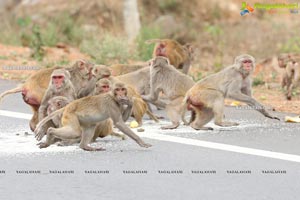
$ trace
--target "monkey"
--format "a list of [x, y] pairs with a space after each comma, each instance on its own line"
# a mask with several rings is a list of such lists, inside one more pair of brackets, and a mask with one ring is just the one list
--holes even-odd
[[280, 119], [268, 113], [263, 106], [252, 97], [251, 84], [252, 81], [250, 77], [255, 67], [255, 58], [247, 54], [243, 54], [236, 57], [233, 65], [230, 66], [197, 82], [193, 87], [188, 90], [183, 101], [184, 111], [187, 109], [192, 111], [192, 116], [189, 123], [184, 120], [184, 114], [182, 115], [184, 123], [189, 125], [196, 130], [212, 130], [212, 127], [202, 127], [214, 118], [214, 123], [219, 126], [236, 126], [239, 124], [235, 122], [229, 122], [223, 121], [224, 111], [224, 100], [226, 97], [239, 101], [244, 102], [263, 114], [266, 117], [279, 120]]
[[148, 40], [145, 42], [149, 44], [154, 43], [156, 43], [156, 46], [154, 47], [153, 54], [153, 59], [157, 56], [161, 56], [166, 57], [170, 60], [171, 65], [172, 65], [177, 69], [181, 70], [184, 74], [188, 74], [194, 52], [192, 47], [189, 43], [183, 46], [176, 41], [175, 40], [167, 39], [154, 39], [152, 40]]
[[[95, 141], [97, 137], [101, 137], [102, 138], [110, 134], [111, 135], [122, 138], [123, 141], [125, 138], [125, 136], [118, 133], [115, 133], [113, 130], [113, 121], [110, 119], [108, 119], [97, 123], [95, 130], [94, 136], [92, 140], [93, 141]], [[93, 95], [97, 95], [109, 92], [111, 89], [111, 87], [112, 83], [106, 78], [102, 78], [104, 79], [100, 79], [96, 84], [95, 90], [93, 91]]]
[[67, 98], [69, 102], [76, 99], [76, 94], [73, 85], [70, 80], [71, 79], [71, 75], [70, 74], [67, 70], [63, 69], [57, 69], [52, 72], [51, 77], [51, 81], [50, 79], [49, 85], [41, 102], [38, 115], [39, 117], [39, 121], [40, 121], [45, 117], [47, 113], [48, 101], [52, 98], [56, 96], [63, 96]]
[[168, 117], [171, 121], [173, 125], [164, 126], [160, 128], [165, 129], [174, 129], [178, 127], [180, 123], [180, 119], [182, 110], [181, 103], [187, 91], [195, 84], [193, 80], [189, 76], [178, 71], [170, 64], [168, 58], [160, 56], [157, 56], [153, 61], [150, 67], [150, 94], [146, 95], [142, 95], [142, 97], [145, 101], [152, 102], [157, 100], [160, 92], [163, 92], [166, 97], [169, 101], [166, 106], [166, 112]]
[[300, 59], [294, 56], [287, 54], [282, 54], [278, 56], [278, 64], [280, 68], [285, 68], [284, 73], [282, 78], [281, 85], [284, 90], [285, 86], [287, 88], [286, 97], [287, 100], [291, 100], [292, 96], [292, 91], [294, 87], [298, 85], [300, 78], [300, 68], [299, 63]]
[[[54, 112], [55, 111], [66, 106], [67, 104], [71, 102], [72, 101], [68, 98], [64, 96], [56, 96], [52, 98], [48, 101], [47, 114], [47, 116]], [[52, 119], [52, 121], [56, 128], [62, 126], [61, 123], [61, 115], [58, 115]]]
[[112, 73], [113, 76], [117, 76], [125, 74], [136, 71], [145, 67], [149, 66], [149, 64], [148, 63], [145, 63], [141, 64], [115, 64], [110, 66], [109, 68], [111, 69]]
[[93, 91], [90, 95], [97, 95], [108, 92], [110, 91], [111, 87], [112, 84], [110, 80], [106, 78], [103, 78], [101, 79], [97, 82], [95, 87]]
[[[5, 96], [10, 94], [17, 93], [21, 92], [24, 102], [29, 105], [32, 109], [33, 115], [29, 123], [30, 129], [34, 131], [38, 122], [39, 117], [38, 116], [38, 110], [43, 97], [46, 90], [47, 90], [52, 72], [57, 69], [63, 69], [57, 66], [52, 68], [41, 69], [32, 75], [22, 84], [13, 89], [3, 92], [0, 96], [0, 101]], [[77, 60], [71, 67], [67, 68], [71, 75], [71, 81], [73, 84], [75, 90], [78, 97], [81, 97], [81, 91], [84, 92], [82, 88], [87, 84], [80, 85], [82, 81], [88, 81], [91, 77], [91, 71], [93, 67], [93, 64], [87, 61], [83, 60]]]
[[[51, 76], [51, 80], [49, 81], [49, 85], [41, 102], [40, 106], [38, 110], [38, 115], [39, 121], [40, 121], [47, 116], [48, 102], [51, 99], [56, 96], [62, 96], [67, 98], [69, 102], [75, 100], [76, 98], [75, 90], [70, 80], [70, 74], [67, 70], [63, 69], [57, 69], [52, 72]], [[46, 131], [49, 127], [54, 126], [56, 121], [58, 120], [56, 119], [52, 120], [53, 123], [54, 121], [54, 125], [50, 121], [44, 126], [42, 131]]]
[[94, 88], [95, 81], [93, 80], [92, 71], [94, 68], [94, 64], [88, 61], [83, 60], [79, 60], [71, 67], [66, 69], [70, 72], [71, 77], [71, 81], [73, 84], [77, 97], [77, 98], [81, 98], [87, 96]]
[[[128, 95], [129, 97], [133, 99], [133, 109], [132, 113], [134, 118], [135, 118], [139, 125], [140, 126], [142, 126], [142, 119], [145, 114], [147, 114], [150, 118], [156, 122], [160, 122], [159, 121], [155, 115], [149, 110], [149, 107], [146, 102], [144, 102], [140, 95], [132, 85], [128, 84], [127, 83]], [[109, 68], [104, 66], [98, 67], [100, 66], [95, 66], [95, 67], [92, 72], [93, 77], [96, 77], [96, 79], [105, 77], [106, 78], [114, 84], [116, 81], [127, 82], [123, 81], [127, 78], [124, 79], [117, 77], [116, 78], [112, 77]], [[140, 82], [138, 83], [145, 84], [141, 82]]]
[[132, 102], [127, 95], [127, 89], [124, 83], [118, 82], [114, 84], [112, 91], [107, 93], [94, 96], [90, 96], [75, 100], [70, 103], [65, 107], [54, 112], [39, 122], [35, 131], [37, 140], [40, 141], [46, 133], [40, 131], [42, 126], [48, 121], [58, 114], [63, 113], [61, 121], [63, 127], [57, 128], [50, 127], [47, 132], [47, 138], [46, 142], [40, 145], [40, 148], [44, 148], [50, 145], [49, 141], [53, 137], [59, 138], [63, 140], [66, 139], [74, 139], [82, 137], [79, 147], [84, 150], [91, 151], [106, 150], [102, 148], [96, 148], [88, 146], [93, 137], [96, 124], [101, 121], [111, 118], [113, 122], [114, 126], [134, 140], [139, 146], [147, 148], [153, 146], [146, 143], [129, 128], [123, 122], [127, 120], [131, 113], [132, 107]]

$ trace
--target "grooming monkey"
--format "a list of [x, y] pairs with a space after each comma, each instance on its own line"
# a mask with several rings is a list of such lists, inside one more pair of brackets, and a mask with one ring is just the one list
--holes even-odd
[[224, 111], [224, 99], [227, 97], [239, 101], [244, 102], [263, 114], [266, 117], [273, 119], [278, 119], [278, 118], [268, 113], [263, 106], [252, 97], [251, 84], [252, 81], [250, 76], [254, 70], [255, 64], [255, 60], [252, 56], [245, 54], [236, 57], [233, 65], [228, 67], [217, 73], [209, 76], [199, 81], [186, 93], [184, 101], [184, 108], [192, 111], [192, 115], [190, 123], [187, 123], [184, 118], [184, 111], [183, 114], [183, 120], [185, 124], [190, 124], [193, 129], [200, 130], [212, 130], [212, 127], [202, 127], [214, 118], [214, 124], [221, 126], [235, 126], [239, 123], [223, 121]]
[[155, 45], [153, 52], [153, 57], [160, 56], [167, 57], [170, 61], [171, 65], [172, 65], [177, 69], [181, 70], [184, 74], [188, 74], [192, 59], [193, 59], [193, 50], [190, 44], [183, 46], [176, 41], [175, 40], [167, 39], [152, 39], [154, 40], [149, 40], [145, 42], [149, 44], [154, 43], [156, 43], [156, 47]]
[[150, 67], [150, 95], [142, 95], [143, 99], [151, 103], [157, 101], [160, 92], [163, 92], [166, 97], [169, 101], [166, 106], [166, 112], [168, 117], [171, 121], [173, 125], [164, 126], [160, 128], [164, 129], [173, 129], [178, 127], [180, 123], [180, 119], [182, 111], [181, 103], [184, 97], [186, 92], [194, 85], [194, 81], [189, 76], [182, 73], [176, 70], [169, 62], [168, 58], [159, 56], [152, 60], [153, 61]]
[[[95, 141], [98, 137], [102, 138], [108, 136], [106, 135], [111, 135], [122, 138], [122, 140], [125, 140], [125, 136], [120, 134], [113, 131], [113, 121], [110, 119], [108, 119], [97, 123], [92, 141]], [[93, 91], [93, 95], [97, 95], [106, 93], [110, 91], [112, 86], [111, 82], [106, 78], [102, 78], [104, 79], [100, 79], [96, 84], [95, 90]]]
[[[156, 122], [158, 122], [158, 120], [156, 116], [150, 111], [148, 106], [146, 102], [144, 102], [140, 95], [131, 84], [127, 84], [128, 94], [129, 98], [133, 98], [133, 108], [132, 113], [137, 122], [138, 122], [139, 126], [142, 126], [142, 119], [145, 114], [147, 114], [150, 118]], [[125, 83], [127, 83], [123, 81], [124, 79], [117, 77], [111, 77], [110, 70], [107, 66], [105, 71], [105, 67], [101, 66], [102, 67], [97, 66], [96, 65], [92, 71], [93, 77], [99, 78], [103, 77], [107, 78], [113, 83], [120, 81]], [[138, 78], [142, 78], [144, 77], [140, 77]], [[133, 78], [136, 79], [137, 77]], [[105, 76], [102, 75], [105, 74]]]
[[99, 150], [103, 150], [103, 148], [95, 148], [88, 146], [93, 137], [96, 124], [101, 121], [111, 118], [116, 127], [135, 141], [142, 147], [146, 148], [152, 146], [143, 141], [129, 128], [125, 125], [124, 121], [127, 120], [131, 113], [132, 107], [132, 103], [127, 95], [127, 89], [123, 83], [115, 83], [112, 90], [108, 93], [94, 96], [90, 96], [75, 100], [62, 109], [56, 111], [45, 118], [39, 123], [35, 131], [37, 140], [41, 140], [45, 133], [40, 131], [45, 122], [51, 119], [56, 115], [60, 113], [64, 113], [61, 120], [62, 124], [62, 128], [54, 128], [50, 127], [47, 132], [47, 139], [45, 143], [40, 146], [42, 148], [50, 145], [49, 141], [54, 137], [59, 138], [63, 140], [68, 139], [76, 139], [81, 137], [81, 141], [79, 147], [85, 150], [92, 151]]
[[[34, 74], [29, 77], [23, 84], [13, 89], [3, 92], [0, 96], [0, 101], [5, 95], [21, 92], [25, 103], [31, 106], [33, 112], [33, 116], [29, 124], [32, 131], [34, 131], [38, 122], [39, 117], [38, 116], [38, 110], [45, 92], [47, 90], [52, 72], [57, 69], [61, 69], [63, 67], [52, 67], [54, 68], [41, 69]], [[85, 92], [83, 88], [87, 83], [82, 84], [82, 82], [88, 82], [90, 78], [93, 64], [87, 61], [83, 60], [78, 60], [69, 68], [67, 68], [71, 75], [71, 81], [73, 84], [76, 93], [79, 98], [83, 92]]]

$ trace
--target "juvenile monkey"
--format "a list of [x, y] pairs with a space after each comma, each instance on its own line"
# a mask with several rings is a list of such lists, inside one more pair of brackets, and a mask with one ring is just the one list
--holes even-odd
[[183, 46], [176, 41], [175, 40], [167, 39], [152, 39], [154, 40], [149, 40], [145, 42], [149, 44], [154, 43], [156, 43], [156, 47], [155, 45], [153, 52], [153, 57], [160, 56], [166, 57], [170, 60], [170, 64], [174, 66], [177, 69], [181, 70], [184, 74], [188, 74], [188, 73], [191, 63], [193, 56], [193, 50], [190, 44]]
[[143, 141], [129, 128], [125, 125], [124, 121], [127, 120], [131, 113], [132, 103], [127, 95], [127, 89], [124, 84], [119, 82], [120, 83], [115, 83], [111, 92], [99, 95], [86, 97], [73, 101], [65, 107], [51, 114], [39, 123], [35, 131], [37, 140], [41, 140], [45, 133], [40, 131], [40, 129], [44, 123], [51, 119], [56, 115], [63, 112], [63, 115], [61, 120], [62, 124], [62, 128], [54, 128], [50, 127], [47, 132], [47, 141], [39, 146], [44, 148], [50, 145], [49, 141], [53, 137], [59, 138], [63, 140], [66, 139], [74, 139], [82, 137], [79, 147], [85, 150], [91, 151], [100, 150], [104, 150], [101, 148], [95, 148], [88, 146], [93, 137], [96, 124], [101, 121], [111, 118], [115, 126], [121, 131], [137, 142], [142, 147], [146, 148], [152, 146]]
[[106, 78], [102, 78], [104, 79], [101, 79], [97, 82], [95, 87], [92, 93], [90, 94], [93, 95], [97, 95], [108, 92], [111, 90], [111, 86], [112, 84], [110, 80]]
[[172, 125], [160, 127], [163, 129], [173, 129], [178, 127], [180, 123], [180, 119], [182, 110], [181, 103], [184, 97], [186, 92], [194, 85], [194, 81], [188, 76], [178, 71], [172, 66], [169, 64], [169, 60], [165, 57], [158, 56], [154, 59], [150, 67], [150, 95], [142, 95], [143, 99], [151, 103], [157, 100], [160, 92], [163, 92], [166, 97], [169, 101], [166, 106], [166, 112], [168, 117], [171, 121]]
[[[72, 101], [68, 98], [64, 96], [55, 96], [48, 101], [47, 116], [54, 112], [55, 111], [60, 109], [64, 107], [69, 103]], [[61, 127], [61, 115], [56, 115], [52, 120], [52, 121], [56, 128], [57, 127]]]
[[[39, 117], [38, 116], [38, 110], [45, 92], [49, 84], [52, 72], [56, 69], [62, 69], [62, 67], [54, 67], [52, 68], [40, 69], [35, 73], [28, 78], [23, 84], [13, 89], [3, 92], [0, 96], [0, 101], [5, 95], [21, 92], [23, 99], [25, 103], [31, 106], [33, 112], [33, 116], [29, 124], [32, 131], [34, 131], [38, 122]], [[87, 61], [83, 60], [78, 60], [69, 68], [67, 68], [71, 75], [71, 82], [72, 82], [77, 95], [80, 97], [81, 95], [82, 86], [87, 85], [81, 83], [87, 80], [91, 77], [91, 72], [93, 64]]]
[[[215, 117], [214, 124], [221, 126], [235, 126], [239, 123], [231, 122], [227, 122], [223, 121], [224, 111], [224, 99], [227, 97], [239, 101], [244, 102], [251, 106], [256, 110], [260, 112], [265, 116], [272, 119], [278, 119], [278, 118], [268, 113], [263, 106], [252, 97], [251, 86], [251, 75], [255, 66], [255, 60], [252, 56], [245, 54], [236, 57], [233, 65], [228, 67], [217, 73], [209, 76], [199, 81], [186, 93], [184, 101], [184, 107], [192, 111], [192, 115], [190, 123], [191, 127], [197, 130], [213, 130], [209, 127], [202, 127]], [[189, 124], [183, 119], [185, 124]]]

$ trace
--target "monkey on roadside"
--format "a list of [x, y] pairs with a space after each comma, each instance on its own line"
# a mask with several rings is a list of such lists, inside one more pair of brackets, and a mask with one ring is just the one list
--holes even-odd
[[[50, 101], [53, 97], [60, 96], [67, 98], [68, 102], [72, 101], [76, 99], [76, 94], [72, 84], [70, 80], [70, 74], [67, 70], [63, 69], [57, 69], [52, 72], [51, 77], [51, 81], [50, 79], [49, 85], [41, 102], [38, 112], [39, 121], [40, 121], [47, 116], [47, 111], [49, 104], [49, 99]], [[57, 121], [57, 117], [56, 119], [52, 120], [52, 122], [50, 121], [44, 126], [42, 131], [46, 132], [49, 127], [53, 127], [54, 126], [56, 121]]]
[[41, 127], [49, 120], [58, 114], [63, 113], [61, 121], [63, 126], [59, 128], [54, 128], [50, 127], [47, 132], [47, 138], [46, 142], [41, 144], [39, 148], [44, 148], [50, 145], [48, 141], [55, 137], [62, 139], [74, 139], [82, 137], [79, 147], [85, 150], [91, 151], [104, 150], [103, 148], [95, 148], [88, 146], [93, 137], [96, 124], [101, 121], [111, 118], [116, 127], [135, 141], [142, 147], [150, 147], [151, 145], [146, 143], [129, 128], [123, 122], [127, 120], [131, 113], [132, 107], [132, 103], [127, 94], [127, 88], [123, 83], [119, 82], [114, 84], [113, 89], [107, 93], [94, 96], [90, 96], [75, 100], [70, 103], [65, 107], [56, 111], [45, 118], [39, 123], [35, 131], [37, 140], [40, 141], [46, 133], [40, 131]]
[[71, 76], [69, 72], [67, 70], [63, 69], [57, 69], [52, 72], [51, 77], [51, 81], [50, 79], [49, 85], [41, 102], [38, 115], [39, 117], [39, 121], [40, 121], [47, 115], [48, 101], [52, 98], [56, 96], [62, 96], [67, 98], [69, 102], [74, 100], [76, 99], [76, 95], [75, 90], [72, 83], [71, 82]]
[[[102, 66], [101, 68], [97, 66], [95, 66], [92, 72], [93, 76], [97, 78], [97, 79], [102, 77], [106, 78], [113, 83], [119, 81], [123, 82], [127, 84], [128, 94], [129, 98], [133, 98], [133, 108], [132, 113], [137, 122], [138, 122], [139, 126], [142, 126], [142, 119], [145, 114], [147, 114], [150, 118], [156, 122], [158, 122], [158, 120], [156, 116], [150, 111], [148, 106], [146, 102], [142, 99], [140, 95], [132, 85], [125, 82], [124, 79], [117, 77], [111, 77], [109, 72], [110, 72], [109, 68], [107, 67], [106, 66], [107, 70], [104, 69], [106, 68]], [[103, 74], [107, 74], [104, 77]]]
[[149, 44], [154, 43], [156, 43], [156, 46], [154, 47], [153, 54], [153, 59], [157, 56], [161, 56], [166, 57], [170, 60], [170, 64], [174, 66], [177, 69], [181, 70], [184, 74], [188, 74], [192, 59], [193, 59], [193, 49], [190, 44], [187, 44], [183, 46], [176, 41], [175, 40], [167, 39], [151, 39], [153, 40], [148, 40], [145, 42]]
[[268, 113], [263, 106], [252, 97], [251, 84], [251, 75], [255, 66], [255, 60], [251, 55], [243, 54], [236, 57], [233, 65], [226, 68], [215, 74], [209, 76], [199, 81], [186, 93], [184, 101], [184, 109], [192, 110], [192, 115], [190, 123], [187, 123], [184, 118], [184, 111], [183, 114], [183, 120], [185, 124], [190, 124], [193, 129], [200, 130], [212, 130], [212, 127], [202, 127], [214, 118], [214, 124], [221, 126], [235, 126], [239, 123], [223, 121], [224, 111], [224, 99], [227, 97], [239, 101], [244, 102], [256, 110], [260, 112], [266, 117], [273, 119], [278, 119], [278, 118]]
[[299, 62], [300, 64], [300, 59], [294, 56], [282, 54], [278, 58], [278, 64], [280, 68], [284, 68], [285, 70], [283, 75], [281, 84], [282, 88], [287, 88], [286, 96], [287, 100], [291, 100], [292, 96], [292, 92], [293, 88], [297, 86], [299, 84], [300, 78], [300, 67]]
[[[38, 110], [45, 92], [47, 90], [52, 72], [57, 69], [62, 69], [62, 67], [54, 67], [52, 68], [40, 69], [35, 73], [28, 78], [24, 83], [13, 89], [4, 92], [0, 94], [0, 101], [4, 96], [15, 93], [21, 92], [23, 99], [25, 103], [31, 106], [33, 113], [32, 119], [30, 120], [29, 125], [31, 130], [34, 131], [38, 122], [39, 117], [38, 116]], [[82, 84], [82, 82], [87, 81], [91, 78], [91, 71], [93, 67], [93, 64], [87, 61], [83, 60], [77, 60], [72, 66], [66, 69], [70, 72], [71, 76], [71, 82], [72, 82], [77, 95], [79, 98], [81, 95], [81, 91], [84, 92], [82, 88], [87, 84]]]
[[[48, 101], [47, 114], [47, 116], [54, 112], [55, 111], [60, 109], [64, 107], [69, 103], [73, 101], [68, 98], [64, 96], [56, 96], [52, 98]], [[61, 127], [61, 115], [56, 115], [52, 120], [52, 121], [56, 128]]]
[[[122, 138], [123, 141], [125, 138], [125, 136], [120, 134], [113, 131], [113, 122], [111, 119], [107, 119], [96, 124], [95, 131], [92, 141], [95, 141], [98, 137], [102, 138], [108, 135], [111, 135]], [[96, 84], [95, 90], [94, 90], [92, 95], [97, 95], [106, 93], [110, 91], [112, 86], [112, 83], [106, 78], [102, 78], [104, 79], [100, 79]]]
[[166, 112], [168, 117], [171, 121], [173, 125], [164, 126], [160, 128], [165, 129], [174, 129], [178, 127], [180, 123], [180, 119], [182, 110], [181, 103], [187, 91], [194, 85], [194, 81], [189, 76], [178, 71], [170, 64], [168, 58], [159, 56], [154, 58], [150, 67], [150, 94], [146, 95], [142, 95], [143, 99], [151, 103], [157, 100], [160, 92], [163, 92], [166, 97], [169, 101], [166, 106]]

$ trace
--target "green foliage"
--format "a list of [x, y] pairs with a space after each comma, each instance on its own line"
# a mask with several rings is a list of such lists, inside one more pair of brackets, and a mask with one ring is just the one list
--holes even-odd
[[43, 47], [42, 49], [43, 44], [40, 31], [40, 27], [36, 25], [35, 24], [32, 28], [32, 32], [33, 36], [30, 47], [33, 49], [32, 56], [33, 57], [39, 61], [41, 61], [43, 58], [45, 51], [44, 53]]
[[265, 81], [263, 79], [263, 75], [261, 74], [259, 74], [255, 77], [254, 77], [252, 85], [255, 86], [261, 85], [265, 84]]
[[148, 60], [152, 58], [152, 54], [153, 50], [155, 44], [147, 44], [144, 42], [150, 39], [156, 39], [161, 37], [161, 32], [159, 28], [155, 27], [142, 27], [139, 34], [137, 38], [137, 42], [138, 56], [139, 56], [141, 60]]
[[94, 40], [92, 39], [84, 41], [81, 46], [81, 50], [86, 53], [90, 55], [96, 62], [96, 63], [107, 64], [112, 62], [110, 61], [116, 60], [121, 63], [125, 63], [128, 59], [135, 59], [136, 57], [136, 52], [131, 52], [128, 44], [128, 40], [122, 37], [117, 37], [107, 34], [106, 33], [101, 40]]
[[298, 36], [294, 36], [296, 37], [292, 37], [288, 39], [284, 45], [282, 45], [281, 50], [281, 52], [285, 53], [294, 52], [298, 52], [299, 54], [300, 50], [300, 37]]
[[224, 32], [222, 28], [223, 27], [221, 27], [217, 25], [207, 25], [204, 27], [204, 31], [210, 34], [213, 38], [217, 38], [218, 40], [219, 36], [220, 36], [224, 34]]

